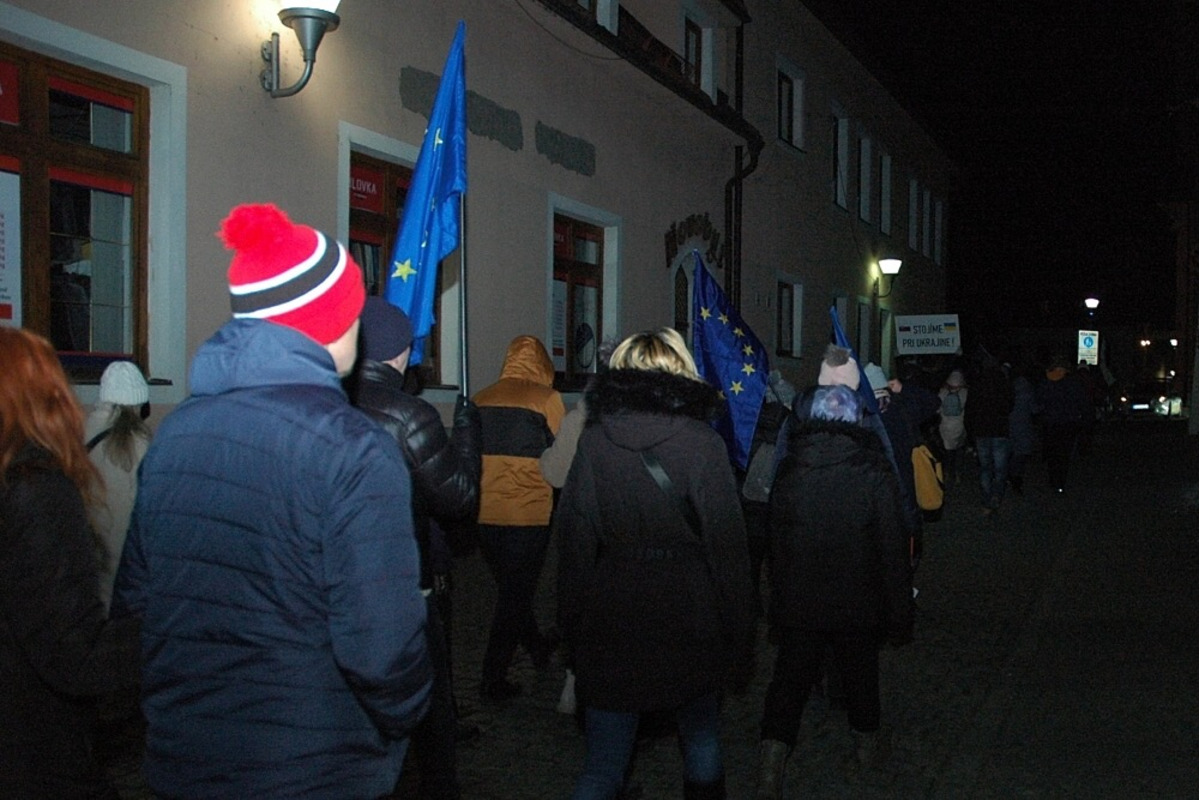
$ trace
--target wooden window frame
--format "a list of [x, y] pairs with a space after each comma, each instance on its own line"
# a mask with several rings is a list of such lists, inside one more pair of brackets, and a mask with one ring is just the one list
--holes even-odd
[[[0, 123], [0, 155], [19, 164], [20, 187], [21, 289], [21, 326], [51, 338], [51, 297], [50, 186], [52, 170], [65, 170], [104, 181], [113, 181], [130, 186], [129, 268], [131, 272], [132, 331], [131, 352], [114, 353], [84, 352], [59, 354], [71, 379], [82, 382], [96, 382], [106, 366], [114, 360], [133, 359], [146, 372], [148, 365], [148, 225], [150, 104], [148, 88], [0, 42], [0, 59], [15, 65], [19, 76], [19, 118], [15, 124]], [[130, 114], [130, 151], [120, 152], [91, 144], [55, 137], [50, 130], [50, 90], [52, 82], [85, 88], [99, 96], [120, 98]]]
[[[554, 230], [554, 280], [565, 282], [565, 293], [563, 313], [564, 327], [564, 340], [561, 353], [555, 352], [559, 348], [552, 343], [552, 358], [557, 362], [560, 357], [564, 368], [559, 370], [556, 362], [555, 388], [561, 391], [581, 391], [595, 370], [594, 360], [590, 372], [574, 368], [577, 346], [575, 325], [577, 296], [580, 287], [591, 287], [595, 293], [595, 313], [596, 327], [593, 344], [597, 349], [604, 336], [604, 228], [563, 213], [555, 213], [553, 218]], [[577, 257], [577, 242], [585, 242], [595, 246], [594, 256], [585, 261]]]

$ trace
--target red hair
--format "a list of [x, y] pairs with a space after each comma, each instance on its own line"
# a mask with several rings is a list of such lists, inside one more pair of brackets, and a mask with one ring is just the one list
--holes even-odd
[[77, 487], [89, 507], [99, 498], [100, 476], [88, 456], [83, 441], [84, 430], [83, 413], [52, 345], [43, 337], [29, 331], [0, 325], [0, 418], [0, 483], [13, 460], [27, 443], [32, 442], [50, 453], [61, 470]]

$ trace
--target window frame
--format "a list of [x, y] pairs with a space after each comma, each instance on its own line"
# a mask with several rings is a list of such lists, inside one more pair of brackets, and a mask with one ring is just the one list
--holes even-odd
[[[805, 104], [806, 78], [805, 73], [780, 56], [777, 60], [776, 95], [777, 133], [779, 140], [801, 151], [805, 148]], [[783, 136], [783, 94], [782, 85], [784, 80], [789, 81], [790, 95], [787, 99], [789, 107], [787, 111], [789, 118], [788, 122], [789, 136]]]
[[[561, 346], [552, 320], [550, 346], [551, 357], [555, 364], [554, 388], [567, 392], [582, 390], [596, 370], [595, 354], [605, 334], [605, 230], [603, 226], [558, 209], [553, 214], [552, 316], [556, 319], [559, 313], [557, 307], [561, 290], [563, 330]], [[589, 368], [575, 369], [577, 348], [575, 320], [579, 318], [578, 305], [583, 302], [581, 291], [591, 288], [594, 304], [591, 315], [595, 325], [593, 336], [593, 358]], [[594, 256], [588, 252], [589, 245], [594, 247]]]
[[[775, 351], [777, 357], [800, 358], [802, 351], [803, 309], [804, 287], [802, 282], [796, 277], [780, 273], [776, 278]], [[785, 332], [790, 332], [790, 336], [785, 336]]]
[[[149, 256], [151, 148], [151, 90], [144, 85], [121, 79], [0, 40], [0, 59], [17, 65], [19, 85], [18, 123], [0, 125], [0, 154], [19, 164], [20, 196], [21, 325], [51, 339], [51, 185], [55, 172], [81, 176], [86, 187], [107, 191], [102, 185], [113, 182], [129, 186], [129, 204], [129, 266], [131, 331], [127, 349], [121, 352], [59, 351], [59, 357], [71, 380], [95, 384], [106, 366], [114, 360], [133, 359], [146, 373], [150, 372], [149, 310], [152, 302], [149, 292]], [[54, 83], [71, 83], [87, 93], [111, 97], [130, 105], [130, 146], [126, 152], [56, 136], [50, 128], [50, 92]]]
[[830, 115], [831, 131], [832, 201], [841, 208], [848, 210], [848, 198], [850, 119], [835, 107]]

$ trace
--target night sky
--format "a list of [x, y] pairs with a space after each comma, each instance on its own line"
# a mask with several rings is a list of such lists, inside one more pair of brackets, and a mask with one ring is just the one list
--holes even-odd
[[1197, 7], [1194, 0], [1140, 0], [1136, 2], [1061, 0], [1026, 2], [923, 0], [804, 0], [806, 4], [913, 113], [960, 168], [960, 182], [950, 200], [947, 246], [949, 310], [963, 316], [964, 330], [997, 330], [1006, 325], [1075, 325], [1084, 296], [1097, 294], [1106, 323], [1167, 328], [1173, 324], [1175, 287], [1174, 236], [1161, 202], [1197, 196]]

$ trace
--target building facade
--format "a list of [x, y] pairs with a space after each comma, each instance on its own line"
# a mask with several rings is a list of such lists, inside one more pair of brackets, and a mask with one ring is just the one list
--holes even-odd
[[[230, 316], [224, 275], [229, 258], [214, 233], [231, 207], [244, 202], [275, 202], [297, 221], [332, 232], [355, 253], [377, 293], [387, 279], [390, 245], [456, 23], [465, 21], [469, 183], [465, 204], [465, 248], [443, 261], [437, 320], [425, 375], [431, 400], [451, 401], [466, 374], [469, 391], [494, 381], [511, 337], [534, 333], [551, 346], [562, 389], [578, 390], [595, 367], [596, 344], [649, 327], [689, 325], [692, 251], [697, 250], [769, 351], [772, 364], [799, 386], [815, 381], [819, 356], [829, 338], [831, 305], [865, 358], [889, 361], [891, 314], [943, 313], [952, 165], [917, 122], [797, 0], [344, 0], [338, 26], [323, 36], [309, 83], [293, 96], [273, 98], [261, 85], [263, 42], [279, 33], [281, 84], [289, 85], [304, 69], [297, 41], [270, 0], [5, 0], [0, 3], [0, 324], [22, 324], [51, 336], [76, 380], [82, 401], [91, 402], [102, 365], [115, 356], [134, 357], [153, 379], [152, 403], [171, 405], [187, 395], [187, 364], [196, 347]], [[876, 261], [887, 256], [904, 259], [900, 276], [880, 280]]]

